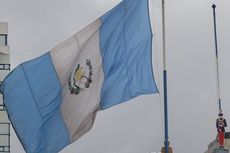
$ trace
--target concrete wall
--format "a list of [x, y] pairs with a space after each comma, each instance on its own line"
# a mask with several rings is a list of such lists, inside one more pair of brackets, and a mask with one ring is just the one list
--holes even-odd
[[[205, 153], [229, 153], [229, 151], [227, 150], [219, 149], [215, 149], [219, 147], [217, 140], [216, 138], [214, 141], [209, 144], [208, 149]], [[230, 139], [225, 139], [224, 147], [227, 149], [230, 149]]]
[[227, 147], [230, 151], [230, 139], [225, 139], [225, 144], [224, 145], [226, 149]]
[[[3, 96], [4, 95], [0, 94], [0, 147], [0, 152], [9, 152], [10, 150], [9, 146], [10, 144], [9, 140], [9, 135], [3, 135], [6, 134], [10, 134], [9, 131], [10, 124], [9, 123], [8, 116], [6, 112], [7, 111], [2, 111], [4, 107], [2, 106], [3, 104]], [[5, 44], [0, 44], [0, 64], [10, 64], [10, 55], [9, 46], [3, 45]], [[0, 34], [5, 35], [9, 34], [8, 33], [8, 24], [4, 22], [0, 22]], [[0, 70], [0, 80], [1, 82], [10, 71], [8, 70]], [[0, 69], [4, 68], [3, 67], [3, 65], [0, 65]]]
[[[9, 46], [1, 45], [0, 46], [0, 64], [10, 64], [10, 57]], [[8, 33], [8, 24], [4, 22], [0, 22], [0, 34], [4, 34], [7, 35]], [[8, 118], [6, 112], [2, 111], [0, 111], [0, 122], [8, 122]], [[9, 72], [9, 70], [0, 70], [0, 81], [2, 81]], [[4, 104], [3, 103], [3, 98], [1, 93], [0, 95], [0, 105]], [[0, 106], [0, 109], [2, 109], [2, 106]], [[0, 129], [2, 129], [1, 127]]]
[[0, 34], [8, 34], [8, 23], [6, 22], [0, 22]]

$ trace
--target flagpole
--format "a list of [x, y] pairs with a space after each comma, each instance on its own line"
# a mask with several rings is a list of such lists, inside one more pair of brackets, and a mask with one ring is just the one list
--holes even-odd
[[166, 42], [165, 25], [165, 0], [162, 0], [162, 25], [163, 41], [163, 78], [164, 94], [164, 120], [165, 136], [164, 145], [165, 153], [169, 153], [169, 148], [168, 131], [168, 111], [167, 94], [167, 76], [166, 59]]
[[220, 89], [220, 84], [219, 69], [219, 65], [218, 50], [217, 35], [216, 20], [216, 14], [215, 10], [216, 6], [215, 4], [212, 5], [213, 11], [214, 27], [215, 44], [215, 46], [216, 60], [216, 64], [217, 80], [217, 90], [218, 98], [219, 112], [222, 112], [221, 104]]

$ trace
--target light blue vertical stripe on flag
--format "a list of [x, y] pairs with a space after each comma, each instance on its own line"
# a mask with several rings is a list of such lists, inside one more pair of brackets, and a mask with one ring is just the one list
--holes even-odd
[[102, 89], [101, 96], [100, 109], [106, 109], [112, 106], [128, 100], [139, 95], [143, 94], [154, 93], [158, 92], [154, 79], [152, 68], [152, 56], [151, 52], [152, 48], [152, 35], [150, 22], [148, 8], [148, 0], [124, 0], [118, 5], [113, 9], [103, 16], [101, 17], [102, 23], [100, 30], [100, 45], [103, 62], [104, 77], [104, 81]]
[[20, 140], [23, 145], [26, 152], [31, 153], [46, 153], [57, 152], [69, 143], [68, 132], [62, 119], [60, 111], [60, 104], [62, 100], [61, 93], [61, 89], [59, 81], [55, 70], [52, 63], [49, 53], [28, 62], [24, 63], [20, 65], [12, 71], [10, 75], [5, 79], [3, 83], [2, 88], [4, 92], [4, 102], [6, 106], [10, 119]]

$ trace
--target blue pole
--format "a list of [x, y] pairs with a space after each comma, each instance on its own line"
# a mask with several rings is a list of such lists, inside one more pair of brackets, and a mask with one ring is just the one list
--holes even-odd
[[164, 143], [165, 147], [165, 153], [169, 153], [169, 147], [168, 132], [168, 111], [167, 96], [167, 71], [165, 70], [163, 70], [164, 87], [164, 117], [165, 133], [165, 139]]
[[164, 91], [163, 89], [164, 95], [164, 125], [165, 133], [164, 148], [165, 153], [169, 153], [169, 148], [168, 131], [168, 111], [167, 94], [167, 78], [166, 61], [166, 41], [165, 24], [165, 0], [162, 0], [162, 25], [163, 41], [163, 81]]

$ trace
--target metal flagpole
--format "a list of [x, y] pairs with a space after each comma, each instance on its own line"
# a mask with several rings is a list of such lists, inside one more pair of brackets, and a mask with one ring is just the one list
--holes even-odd
[[169, 148], [168, 131], [168, 114], [167, 93], [167, 78], [166, 61], [166, 42], [165, 25], [165, 0], [162, 0], [162, 25], [163, 41], [163, 75], [164, 97], [164, 120], [165, 132], [165, 136], [164, 145], [165, 153], [169, 153]]
[[216, 14], [215, 10], [216, 6], [215, 4], [212, 5], [213, 11], [214, 24], [214, 28], [215, 44], [216, 60], [216, 64], [217, 80], [217, 84], [218, 100], [219, 108], [219, 112], [222, 112], [221, 104], [220, 89], [220, 83], [219, 70], [219, 66], [218, 51], [217, 36], [216, 20]]

